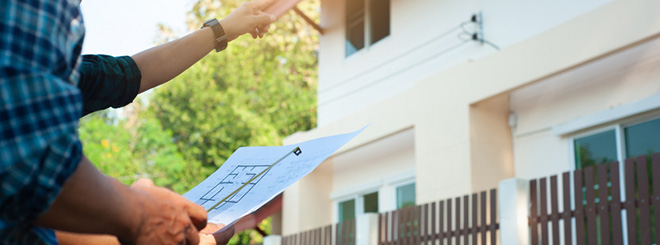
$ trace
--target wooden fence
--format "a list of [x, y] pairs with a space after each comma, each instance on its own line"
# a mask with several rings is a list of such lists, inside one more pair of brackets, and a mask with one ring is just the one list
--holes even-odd
[[[282, 240], [282, 245], [332, 245], [334, 240], [334, 244], [349, 245], [355, 245], [355, 220], [349, 220], [333, 225], [329, 225], [322, 227], [283, 237]], [[335, 239], [333, 239], [333, 235], [335, 235]]]
[[[652, 244], [660, 233], [660, 213], [653, 211], [660, 209], [660, 153], [655, 153], [652, 158], [652, 164], [646, 156], [642, 156], [625, 160], [624, 167], [624, 180], [625, 201], [621, 201], [620, 176], [620, 168], [618, 162], [603, 164], [574, 171], [572, 180], [569, 172], [562, 173], [562, 192], [558, 188], [558, 180], [557, 176], [550, 177], [550, 193], [547, 192], [547, 178], [530, 181], [530, 198], [531, 204], [529, 221], [531, 233], [531, 244], [548, 244], [551, 236], [554, 244], [574, 244], [573, 238], [577, 244], [623, 244], [625, 240], [629, 244]], [[558, 194], [562, 196], [563, 211], [559, 212]], [[560, 240], [560, 230], [563, 230], [563, 239]], [[548, 206], [548, 193], [551, 201]]]
[[[449, 199], [437, 202], [415, 206], [381, 214], [379, 216], [378, 245], [401, 244], [438, 244], [442, 245], [461, 244], [487, 244], [487, 234], [490, 233], [490, 244], [497, 244], [497, 231], [499, 227], [497, 216], [497, 194], [495, 188], [487, 195], [487, 191], [472, 194], [471, 198], [467, 195], [461, 198]], [[490, 195], [490, 206], [486, 197]], [[487, 221], [488, 215], [491, 218]]]

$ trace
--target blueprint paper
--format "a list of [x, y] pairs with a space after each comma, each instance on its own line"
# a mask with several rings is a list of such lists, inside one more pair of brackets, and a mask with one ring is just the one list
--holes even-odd
[[[225, 201], [208, 212], [208, 220], [213, 223], [232, 224], [242, 217], [256, 210], [300, 179], [310, 173], [327, 158], [366, 128], [366, 127], [354, 132], [310, 140], [302, 143], [284, 146], [242, 147], [235, 151], [219, 169], [183, 196], [208, 210], [258, 174], [267, 169], [263, 174], [255, 179]], [[298, 147], [302, 150], [299, 155], [293, 154], [286, 155], [291, 152]], [[282, 158], [282, 160], [269, 169], [268, 167]]]

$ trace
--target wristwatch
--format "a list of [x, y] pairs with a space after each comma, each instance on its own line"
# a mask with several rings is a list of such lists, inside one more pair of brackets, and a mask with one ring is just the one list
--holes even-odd
[[207, 21], [203, 24], [202, 28], [207, 27], [211, 27], [215, 35], [216, 45], [215, 49], [217, 53], [223, 50], [227, 47], [228, 42], [227, 37], [224, 31], [224, 30], [219, 22], [216, 18], [214, 18]]

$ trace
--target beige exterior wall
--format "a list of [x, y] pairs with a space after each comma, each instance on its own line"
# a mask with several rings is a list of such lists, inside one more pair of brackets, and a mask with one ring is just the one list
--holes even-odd
[[[471, 42], [450, 51], [447, 49], [461, 44], [462, 40], [457, 36], [461, 31], [458, 25], [469, 20], [472, 13], [483, 12], [485, 34], [487, 39], [503, 48], [508, 48], [613, 1], [611, 0], [596, 0], [584, 1], [564, 0], [542, 1], [508, 0], [418, 0], [414, 1], [398, 0], [390, 0], [391, 6], [390, 35], [377, 43], [367, 47], [349, 57], [345, 55], [345, 0], [323, 0], [321, 6], [322, 16], [320, 25], [324, 28], [324, 33], [320, 38], [319, 69], [318, 118], [319, 126], [324, 126], [372, 106], [413, 87], [418, 83], [442, 71], [458, 64], [475, 61], [498, 52], [491, 47]], [[466, 25], [466, 29], [471, 30], [472, 25]]]
[[[496, 187], [497, 181], [513, 175], [525, 178], [553, 174], [569, 169], [567, 138], [553, 135], [551, 127], [566, 120], [650, 95], [659, 93], [653, 61], [643, 59], [623, 66], [638, 65], [640, 70], [623, 71], [609, 77], [597, 79], [593, 86], [572, 78], [565, 80], [576, 84], [575, 90], [589, 92], [580, 94], [557, 92], [549, 94], [556, 97], [534, 96], [534, 86], [558, 83], [552, 80], [575, 71], [587, 69], [590, 65], [646, 44], [660, 36], [660, 2], [652, 0], [617, 0], [495, 53], [474, 61], [456, 65], [419, 80], [408, 89], [346, 115], [336, 115], [341, 119], [326, 123], [315, 129], [287, 137], [284, 143], [289, 144], [324, 136], [356, 130], [367, 124], [372, 125], [335, 154], [331, 160], [322, 164], [320, 169], [285, 191], [282, 226], [284, 235], [329, 224], [336, 214], [330, 196], [341, 189], [350, 188], [348, 183], [382, 178], [383, 173], [404, 168], [390, 162], [387, 169], [378, 169], [377, 159], [365, 160], [363, 165], [354, 162], [362, 175], [356, 175], [346, 167], [353, 154], [360, 156], [380, 140], [414, 128], [414, 143], [413, 156], [415, 168], [417, 203], [423, 203], [470, 193], [485, 188]], [[321, 50], [321, 74], [337, 70], [328, 63], [327, 51]], [[510, 110], [517, 114], [517, 125], [511, 132], [508, 128]], [[329, 34], [321, 42], [338, 41], [338, 37]], [[323, 8], [343, 9], [324, 1]], [[596, 71], [586, 78], [595, 78]], [[641, 68], [645, 62], [650, 65], [646, 68]], [[323, 19], [327, 24], [334, 20]], [[639, 87], [631, 90], [628, 85]], [[392, 1], [397, 4], [407, 1]]]
[[358, 148], [336, 155], [330, 162], [333, 167], [333, 189], [337, 198], [361, 191], [355, 187], [364, 186], [368, 189], [370, 183], [384, 183], [388, 177], [395, 176], [399, 173], [410, 171], [414, 171], [415, 167], [414, 142], [414, 129], [407, 129], [362, 146]]
[[512, 146], [513, 146], [511, 130], [509, 124], [509, 98], [508, 94], [501, 94], [470, 106], [470, 122], [471, 168], [472, 192], [477, 192], [490, 189], [495, 188], [501, 180], [514, 177], [514, 167]]
[[[516, 177], [525, 178], [534, 178], [555, 174], [574, 169], [570, 146], [570, 142], [573, 136], [619, 122], [628, 118], [620, 118], [604, 124], [596, 124], [568, 135], [556, 135], [551, 128], [566, 122], [588, 115], [613, 109], [660, 93], [660, 39], [654, 39], [584, 65], [577, 68], [549, 78], [511, 93], [511, 109], [517, 118], [517, 125], [514, 129]], [[659, 116], [659, 113], [650, 112]]]

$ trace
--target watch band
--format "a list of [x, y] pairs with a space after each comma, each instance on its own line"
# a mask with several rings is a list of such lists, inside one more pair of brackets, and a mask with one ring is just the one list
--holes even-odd
[[216, 52], [219, 52], [225, 49], [226, 49], [228, 42], [227, 37], [224, 31], [224, 30], [219, 22], [216, 18], [214, 18], [207, 21], [203, 24], [202, 28], [207, 27], [211, 27], [214, 33], [216, 42], [216, 46], [215, 48]]

